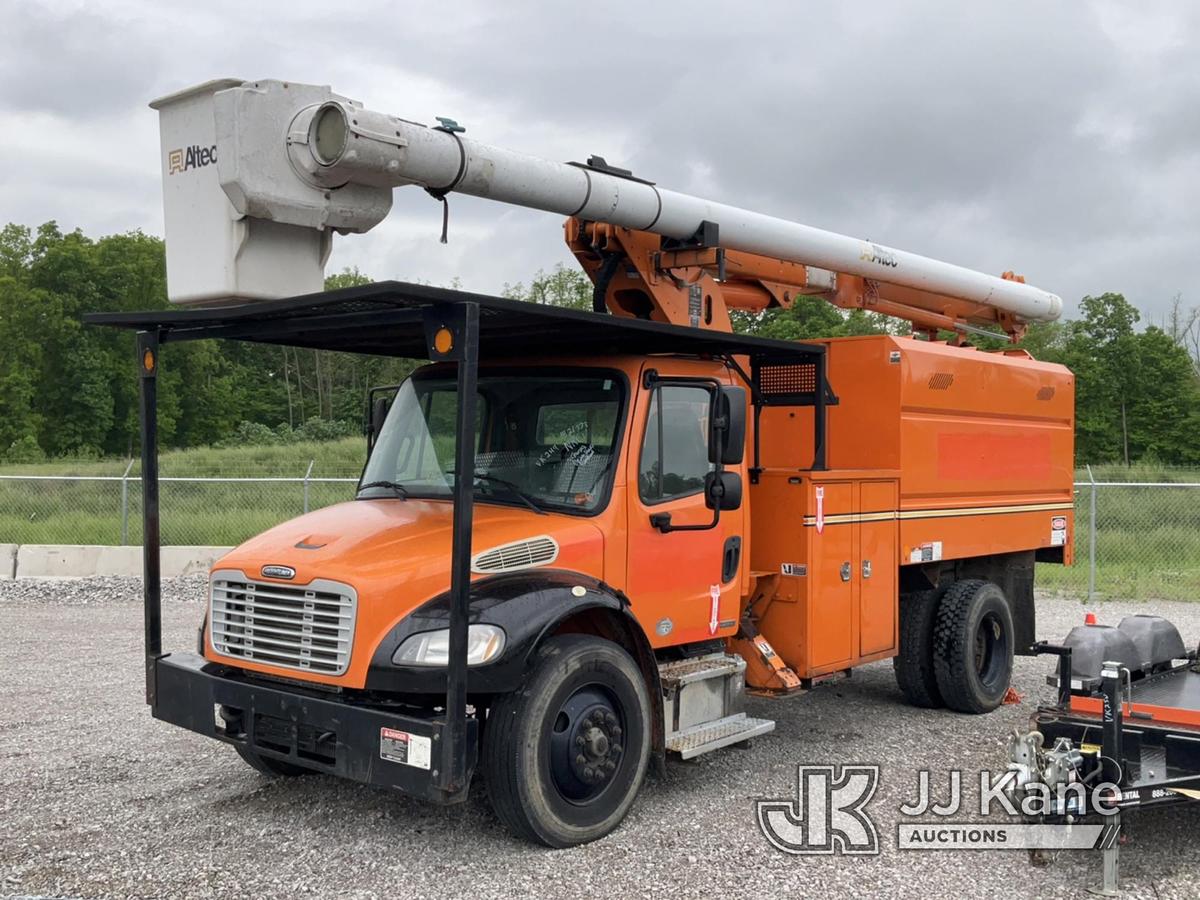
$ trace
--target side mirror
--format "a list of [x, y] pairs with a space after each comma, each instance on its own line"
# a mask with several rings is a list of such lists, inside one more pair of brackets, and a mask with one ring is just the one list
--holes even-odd
[[371, 403], [370, 417], [368, 425], [368, 449], [372, 448], [382, 430], [389, 407], [389, 400], [385, 397], [378, 397]]
[[738, 465], [743, 461], [746, 437], [746, 390], [738, 386], [724, 386], [719, 388], [714, 397], [711, 418], [711, 429], [709, 447], [709, 461], [715, 464], [728, 465]]
[[707, 507], [719, 511], [737, 510], [742, 505], [743, 484], [739, 473], [723, 470], [711, 472], [706, 476], [704, 493]]

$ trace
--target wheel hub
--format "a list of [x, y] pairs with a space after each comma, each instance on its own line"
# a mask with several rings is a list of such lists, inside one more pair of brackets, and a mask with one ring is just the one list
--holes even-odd
[[623, 731], [615, 703], [606, 693], [592, 686], [579, 690], [564, 703], [556, 719], [550, 743], [550, 768], [555, 784], [564, 796], [577, 802], [587, 802], [600, 794], [619, 768], [623, 747], [621, 742]]

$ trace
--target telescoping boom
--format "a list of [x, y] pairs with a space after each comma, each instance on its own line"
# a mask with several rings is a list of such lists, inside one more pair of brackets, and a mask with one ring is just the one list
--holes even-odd
[[511, 204], [686, 240], [697, 234], [705, 222], [716, 223], [725, 247], [988, 304], [1009, 311], [1026, 321], [1049, 321], [1058, 318], [1063, 304], [1058, 296], [1032, 286], [1003, 279], [930, 258], [786, 220], [664, 189], [621, 173], [612, 173], [578, 165], [552, 162], [470, 140], [450, 127], [428, 128], [385, 114], [356, 108], [346, 101], [332, 100], [314, 110], [307, 135], [318, 179], [329, 188], [348, 182], [394, 186], [415, 184], [438, 193], [459, 192]]
[[[809, 266], [809, 283], [816, 283], [812, 269], [849, 275], [1001, 311], [1019, 323], [1052, 321], [1062, 313], [1060, 297], [1018, 280], [997, 277], [857, 238], [672, 191], [604, 164], [557, 163], [475, 141], [450, 119], [433, 128], [386, 113], [369, 110], [322, 87], [283, 82], [226, 80], [210, 83], [155, 102], [162, 113], [169, 249], [173, 230], [186, 231], [191, 240], [174, 242], [176, 247], [194, 249], [197, 235], [213, 235], [214, 230], [198, 220], [184, 170], [194, 158], [199, 169], [209, 157], [234, 213], [224, 217], [228, 223], [245, 216], [263, 223], [233, 231], [234, 245], [216, 270], [227, 274], [235, 268], [236, 282], [218, 287], [182, 283], [171, 292], [178, 303], [234, 298], [250, 299], [298, 292], [286, 275], [277, 288], [259, 283], [265, 276], [244, 244], [269, 245], [276, 262], [289, 225], [310, 230], [286, 252], [308, 254], [308, 266], [292, 267], [291, 278], [321, 270], [328, 251], [328, 230], [363, 232], [378, 224], [390, 209], [392, 188], [416, 184], [440, 199], [453, 192], [687, 241], [711, 224], [717, 227], [722, 248]], [[173, 259], [172, 276], [187, 268], [195, 277], [211, 279], [214, 269], [200, 266], [192, 260]], [[210, 193], [216, 186], [210, 183], [193, 185]], [[205, 143], [208, 128], [214, 129], [210, 148]]]

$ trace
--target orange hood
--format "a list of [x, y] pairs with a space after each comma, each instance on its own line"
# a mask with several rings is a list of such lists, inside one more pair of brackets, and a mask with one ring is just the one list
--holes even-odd
[[[327, 507], [280, 524], [238, 546], [216, 562], [212, 568], [241, 570], [250, 579], [302, 585], [318, 578], [350, 584], [358, 594], [358, 612], [351, 664], [345, 675], [335, 678], [304, 674], [306, 678], [353, 686], [362, 686], [374, 648], [396, 623], [418, 606], [449, 589], [449, 561], [452, 539], [452, 505], [449, 501], [391, 498], [352, 501]], [[559, 542], [559, 555], [551, 567], [576, 571], [603, 579], [603, 535], [587, 518], [551, 513], [542, 516], [524, 509], [477, 502], [474, 512], [472, 556], [498, 545], [547, 534]], [[260, 569], [267, 564], [293, 567], [296, 577], [286, 580], [263, 578]], [[272, 672], [271, 667], [238, 660], [238, 666]], [[208, 647], [205, 655], [222, 660]]]

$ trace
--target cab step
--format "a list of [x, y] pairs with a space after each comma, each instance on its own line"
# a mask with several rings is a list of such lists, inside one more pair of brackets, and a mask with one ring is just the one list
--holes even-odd
[[666, 740], [666, 749], [679, 754], [682, 759], [688, 759], [771, 732], [775, 727], [775, 721], [749, 717], [744, 712], [733, 715], [677, 732]]
[[663, 701], [665, 748], [687, 759], [773, 731], [775, 722], [749, 717], [743, 712], [746, 663], [741, 656], [719, 652], [700, 657], [663, 663], [659, 667]]
[[665, 690], [713, 678], [728, 678], [744, 671], [745, 663], [738, 657], [725, 654], [712, 654], [702, 657], [673, 661], [659, 665], [660, 680]]

